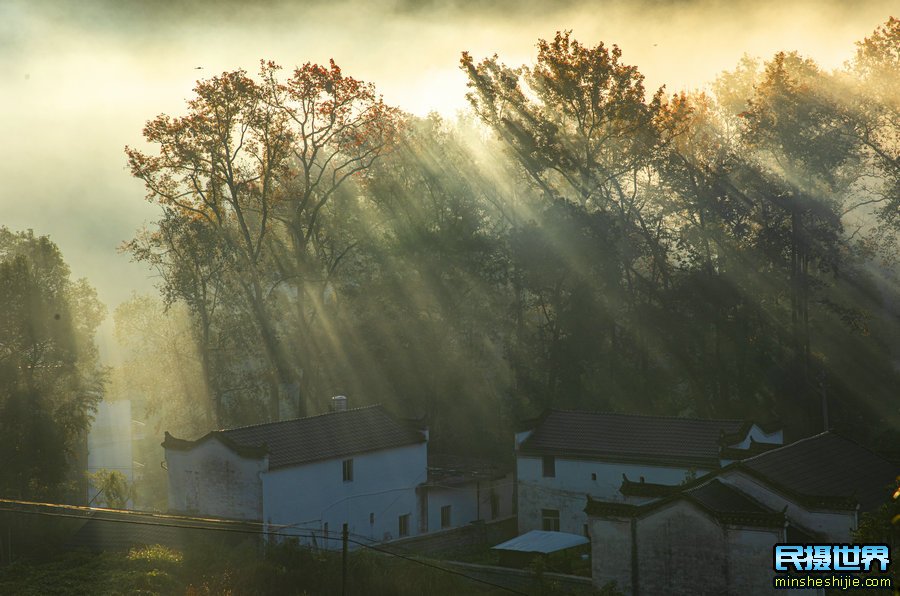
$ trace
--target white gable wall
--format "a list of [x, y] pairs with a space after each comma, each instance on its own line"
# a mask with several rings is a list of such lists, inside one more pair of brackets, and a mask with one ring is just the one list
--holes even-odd
[[680, 500], [661, 508], [637, 521], [637, 545], [639, 574], [638, 585], [640, 594], [690, 594], [721, 595], [727, 593], [727, 559], [724, 530], [718, 523], [692, 504]]
[[239, 456], [214, 437], [188, 450], [166, 449], [168, 481], [169, 511], [248, 520], [262, 520], [262, 487], [260, 476], [268, 467], [267, 458], [252, 459]]
[[[638, 592], [642, 594], [758, 594], [770, 592], [772, 583], [772, 546], [783, 541], [783, 530], [779, 528], [763, 528], [721, 523], [696, 506], [684, 500], [678, 500], [636, 519], [612, 516], [591, 518], [590, 526], [592, 539], [592, 575], [594, 585], [599, 588], [613, 580], [625, 594], [633, 592], [632, 577], [637, 576]], [[636, 551], [638, 570], [632, 574], [633, 555]]]
[[757, 443], [761, 443], [783, 445], [783, 430], [778, 430], [771, 433], [767, 433], [754, 423], [749, 430], [746, 437], [740, 442], [730, 446], [739, 449], [748, 449], [751, 444], [751, 439]]
[[[728, 525], [726, 537], [729, 594], [752, 594], [771, 593], [774, 574], [772, 568], [774, 544], [786, 542], [783, 528], [764, 528]], [[815, 595], [815, 591], [804, 591]]]
[[632, 552], [633, 541], [632, 526], [633, 520], [628, 517], [610, 517], [589, 517], [589, 533], [591, 537], [591, 558], [592, 580], [595, 587], [600, 588], [610, 582], [615, 582], [618, 589], [626, 594], [630, 594], [632, 590]]
[[712, 470], [608, 462], [594, 460], [555, 458], [555, 477], [543, 477], [543, 457], [518, 454], [517, 458], [518, 504], [518, 530], [520, 534], [532, 530], [543, 530], [542, 509], [558, 510], [560, 515], [560, 531], [583, 535], [587, 517], [584, 510], [588, 493], [597, 500], [623, 502], [625, 497], [619, 492], [623, 474], [636, 483], [642, 477], [649, 483], [677, 485], [694, 475], [699, 476]]
[[[273, 470], [263, 474], [262, 481], [264, 494], [263, 517], [270, 531], [286, 536], [297, 534], [302, 542], [311, 542], [302, 535], [315, 534], [317, 545], [335, 549], [341, 547], [340, 536], [343, 523], [348, 523], [351, 539], [380, 541], [399, 537], [399, 516], [409, 514], [409, 536], [418, 534], [420, 525], [420, 505], [416, 487], [427, 480], [427, 443], [422, 443]], [[353, 481], [344, 482], [342, 463], [344, 459], [353, 459]], [[338, 539], [323, 541], [324, 524], [328, 524], [328, 535]]]
[[847, 543], [851, 541], [851, 533], [857, 526], [857, 515], [855, 511], [831, 510], [805, 507], [795, 502], [785, 495], [739, 470], [729, 470], [718, 476], [719, 481], [735, 487], [757, 501], [776, 511], [780, 511], [786, 507], [785, 514], [786, 518], [804, 528], [824, 534], [830, 541]]

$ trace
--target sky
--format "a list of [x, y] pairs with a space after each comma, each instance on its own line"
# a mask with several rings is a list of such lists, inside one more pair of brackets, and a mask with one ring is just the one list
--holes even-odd
[[387, 102], [421, 116], [433, 110], [448, 116], [465, 107], [465, 78], [458, 68], [460, 53], [467, 49], [477, 60], [495, 53], [508, 65], [526, 64], [534, 58], [536, 41], [568, 28], [584, 45], [619, 44], [625, 62], [637, 65], [651, 89], [664, 84], [669, 92], [701, 89], [724, 70], [733, 68], [744, 54], [765, 59], [782, 50], [796, 50], [828, 68], [837, 68], [853, 54], [854, 45], [897, 12], [895, 0], [858, 1], [668, 0], [569, 2], [550, 0], [423, 2], [404, 0], [278, 2], [274, 1], [85, 0], [78, 2], [39, 0], [1, 0], [0, 13], [0, 225], [49, 235], [60, 247], [76, 277], [87, 277], [111, 311], [134, 292], [153, 292], [153, 274], [116, 249], [141, 226], [151, 225], [158, 211], [144, 199], [144, 187], [126, 171], [124, 145], [140, 146], [143, 123], [160, 113], [181, 114], [197, 79], [242, 67], [254, 73], [261, 57], [290, 68], [308, 61], [324, 63], [332, 57], [348, 75], [374, 83]]

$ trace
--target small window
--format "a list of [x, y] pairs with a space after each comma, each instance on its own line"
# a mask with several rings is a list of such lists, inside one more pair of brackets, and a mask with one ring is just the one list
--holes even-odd
[[595, 473], [591, 473], [591, 479], [592, 481], [596, 481], [597, 479], [597, 474]]
[[375, 515], [373, 511], [369, 516], [369, 521], [370, 525], [373, 525], [375, 522]]
[[441, 506], [441, 528], [449, 528], [451, 525], [451, 505]]
[[500, 504], [499, 501], [499, 496], [495, 493], [492, 492], [490, 496], [491, 519], [496, 519], [499, 515]]
[[344, 482], [349, 482], [353, 481], [353, 459], [347, 459], [342, 461], [342, 473]]
[[560, 531], [560, 515], [558, 510], [546, 509], [542, 509], [542, 529], [545, 531]]
[[544, 456], [542, 461], [542, 465], [543, 477], [555, 477], [555, 456]]
[[399, 517], [399, 536], [404, 537], [409, 535], [409, 530], [410, 514], [405, 514], [400, 516]]

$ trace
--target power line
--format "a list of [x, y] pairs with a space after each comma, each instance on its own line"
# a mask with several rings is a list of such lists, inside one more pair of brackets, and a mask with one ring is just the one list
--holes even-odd
[[[45, 503], [0, 499], [0, 512], [5, 512], [96, 521], [197, 530], [207, 530], [262, 535], [279, 534], [277, 530], [273, 532], [268, 530], [249, 527], [223, 527], [223, 524], [262, 526], [260, 522], [245, 522], [212, 518], [198, 518], [171, 516], [158, 517], [154, 514], [148, 514], [161, 521], [152, 521], [135, 518], [149, 515], [123, 510], [97, 509], [84, 507], [51, 503]], [[432, 563], [422, 558], [405, 555], [348, 538], [348, 542], [385, 555], [395, 557], [433, 569], [465, 578], [472, 581], [524, 596], [529, 596], [524, 592]], [[320, 538], [331, 540], [342, 540], [342, 536], [318, 536], [292, 532], [289, 536], [309, 539]], [[170, 519], [186, 519], [211, 525], [192, 525], [166, 522]], [[63, 511], [31, 510], [3, 505], [35, 506], [50, 509], [62, 509]], [[99, 513], [125, 516], [121, 518], [96, 516]]]
[[512, 588], [491, 582], [472, 576], [466, 574], [462, 572], [437, 565], [418, 558], [408, 556], [386, 550], [370, 545], [368, 545], [356, 540], [348, 538], [348, 541], [371, 550], [420, 564], [424, 566], [464, 577], [470, 580], [482, 583], [487, 585], [505, 590], [512, 593], [527, 596], [527, 593], [516, 590]]

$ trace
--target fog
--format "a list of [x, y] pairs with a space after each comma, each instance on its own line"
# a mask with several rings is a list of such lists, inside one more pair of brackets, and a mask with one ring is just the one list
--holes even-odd
[[6, 139], [0, 148], [0, 225], [47, 234], [58, 244], [76, 276], [87, 276], [111, 311], [132, 293], [152, 290], [151, 273], [116, 248], [157, 213], [143, 198], [144, 188], [125, 171], [124, 145], [140, 146], [143, 122], [161, 112], [179, 113], [196, 79], [240, 67], [253, 72], [260, 57], [291, 67], [307, 61], [323, 62], [333, 57], [347, 74], [375, 83], [387, 101], [419, 115], [434, 110], [448, 116], [465, 107], [465, 76], [457, 69], [460, 52], [467, 49], [478, 59], [498, 52], [509, 65], [530, 61], [536, 40], [567, 28], [584, 43], [617, 43], [623, 50], [625, 60], [640, 67], [650, 88], [665, 84], [670, 91], [703, 88], [722, 70], [734, 67], [744, 53], [765, 58], [779, 50], [796, 50], [833, 69], [851, 56], [854, 41], [864, 38], [890, 14], [891, 2], [840, 3], [720, 2], [552, 2], [503, 2], [487, 7], [475, 2], [300, 3], [180, 2], [28, 2], [16, 0], [0, 3], [0, 123]]

